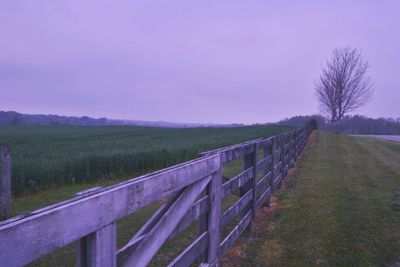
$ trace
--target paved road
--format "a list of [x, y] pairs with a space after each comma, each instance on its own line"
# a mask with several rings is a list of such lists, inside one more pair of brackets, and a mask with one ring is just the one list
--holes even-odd
[[354, 135], [352, 136], [368, 137], [378, 138], [387, 140], [391, 141], [400, 142], [400, 135]]

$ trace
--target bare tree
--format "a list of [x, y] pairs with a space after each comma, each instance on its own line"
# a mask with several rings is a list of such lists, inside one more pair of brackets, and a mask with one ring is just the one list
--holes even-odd
[[337, 133], [339, 132], [339, 124], [344, 115], [355, 110], [364, 105], [370, 100], [372, 96], [373, 86], [370, 77], [366, 75], [369, 68], [369, 64], [363, 58], [361, 53], [358, 49], [349, 47], [339, 48], [334, 49], [331, 59], [327, 61], [326, 65], [322, 70], [322, 74], [315, 84], [315, 94], [319, 102], [322, 112], [329, 118], [331, 123], [335, 126]]

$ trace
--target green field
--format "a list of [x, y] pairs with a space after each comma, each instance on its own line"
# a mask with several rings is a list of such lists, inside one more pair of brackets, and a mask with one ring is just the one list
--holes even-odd
[[183, 129], [146, 127], [116, 126], [0, 126], [0, 143], [9, 143], [12, 148], [12, 189], [14, 196], [40, 189], [48, 189], [56, 186], [89, 183], [138, 175], [151, 170], [155, 170], [195, 158], [199, 152], [229, 145], [255, 138], [276, 134], [291, 129], [287, 126], [260, 125], [234, 128], [187, 128]]
[[239, 250], [224, 261], [227, 266], [400, 266], [400, 258], [400, 144], [381, 140], [334, 135], [320, 132], [301, 161], [295, 177], [289, 184], [288, 189], [277, 197], [277, 210], [269, 220], [264, 220], [256, 231], [240, 239]]

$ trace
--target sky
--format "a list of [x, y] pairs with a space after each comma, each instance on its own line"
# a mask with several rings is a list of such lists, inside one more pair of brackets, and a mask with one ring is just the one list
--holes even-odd
[[217, 1], [199, 0], [184, 1], [170, 0], [125, 0], [115, 1], [93, 0], [0, 0], [0, 110], [11, 110], [32, 114], [85, 115], [121, 119], [208, 123], [258, 123], [271, 122], [296, 115], [316, 114], [320, 111], [313, 90], [322, 66], [335, 47], [350, 46], [359, 48], [370, 65], [370, 75], [374, 83], [374, 93], [372, 101], [356, 112], [371, 117], [400, 117], [400, 1], [367, 1], [291, 1], [221, 0]]

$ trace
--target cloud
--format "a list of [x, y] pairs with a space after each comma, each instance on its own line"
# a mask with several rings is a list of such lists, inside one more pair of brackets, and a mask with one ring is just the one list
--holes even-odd
[[371, 73], [377, 86], [374, 101], [362, 111], [371, 116], [398, 116], [397, 105], [390, 100], [400, 96], [397, 87], [400, 78], [394, 71], [399, 69], [400, 56], [397, 52], [400, 42], [400, 36], [396, 34], [400, 24], [397, 14], [400, 4], [396, 1], [377, 2], [373, 1], [340, 1], [330, 2], [312, 1], [271, 3], [266, 1], [154, 1], [26, 1], [4, 0], [0, 6], [0, 104], [3, 108], [26, 112], [54, 113], [119, 118], [205, 122], [242, 122], [247, 123], [273, 121], [287, 116], [317, 112], [317, 105], [312, 93], [313, 81], [318, 77], [321, 65], [334, 46], [351, 45], [360, 47], [371, 64]]

